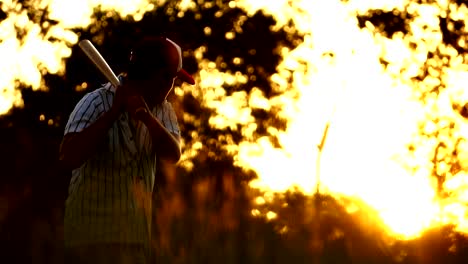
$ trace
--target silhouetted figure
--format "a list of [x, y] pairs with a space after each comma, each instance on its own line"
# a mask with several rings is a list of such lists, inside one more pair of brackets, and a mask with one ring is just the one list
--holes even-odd
[[65, 207], [64, 230], [66, 263], [148, 263], [150, 254], [151, 214], [151, 194], [154, 187], [157, 159], [165, 162], [176, 163], [180, 158], [181, 152], [179, 143], [180, 133], [177, 119], [171, 104], [166, 99], [174, 84], [176, 77], [194, 85], [194, 80], [182, 67], [182, 55], [180, 47], [172, 41], [163, 37], [144, 37], [133, 47], [127, 72], [121, 76], [121, 85], [117, 88], [108, 83], [83, 97], [71, 114], [66, 126], [60, 152], [60, 160], [73, 171]]

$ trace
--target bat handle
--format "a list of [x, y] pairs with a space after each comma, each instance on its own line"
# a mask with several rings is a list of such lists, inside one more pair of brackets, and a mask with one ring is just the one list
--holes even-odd
[[110, 80], [112, 85], [116, 88], [118, 88], [121, 84], [121, 83], [118, 76], [116, 78], [112, 78], [112, 80]]

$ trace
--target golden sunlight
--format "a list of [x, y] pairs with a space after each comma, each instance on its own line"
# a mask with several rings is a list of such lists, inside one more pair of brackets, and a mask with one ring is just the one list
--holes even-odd
[[[462, 231], [466, 231], [466, 210], [463, 205], [467, 195], [463, 184], [454, 180], [446, 184], [453, 184], [453, 195], [450, 200], [438, 200], [433, 180], [430, 176], [430, 160], [431, 142], [419, 142], [417, 155], [407, 155], [406, 147], [417, 131], [417, 123], [427, 114], [420, 103], [414, 99], [413, 83], [408, 80], [417, 74], [428, 50], [434, 49], [434, 43], [440, 41], [440, 33], [436, 34], [434, 30], [434, 7], [418, 9], [416, 5], [410, 5], [417, 17], [412, 25], [417, 34], [410, 39], [402, 34], [396, 34], [390, 39], [374, 34], [375, 29], [370, 25], [362, 30], [357, 25], [356, 14], [374, 8], [389, 10], [403, 8], [407, 1], [350, 1], [346, 4], [339, 1], [286, 1], [276, 0], [263, 5], [261, 1], [237, 1], [236, 6], [244, 8], [250, 15], [261, 9], [277, 18], [276, 30], [284, 26], [289, 18], [295, 22], [296, 29], [305, 34], [304, 42], [294, 50], [282, 49], [283, 61], [271, 79], [273, 88], [284, 93], [280, 96], [266, 99], [259, 89], [254, 89], [249, 93], [235, 93], [228, 97], [221, 85], [247, 81], [243, 76], [220, 72], [213, 67], [214, 63], [203, 59], [203, 48], [196, 52], [201, 68], [197, 90], [183, 87], [181, 93], [190, 93], [216, 112], [210, 121], [211, 125], [218, 128], [252, 127], [251, 108], [269, 109], [274, 107], [282, 110], [278, 114], [289, 120], [287, 130], [283, 132], [273, 129], [267, 131], [278, 138], [281, 148], [275, 148], [266, 136], [253, 142], [247, 129], [243, 131], [245, 139], [239, 146], [231, 145], [225, 147], [235, 154], [236, 165], [255, 170], [259, 177], [249, 185], [267, 192], [283, 192], [292, 188], [297, 188], [307, 194], [313, 194], [319, 178], [321, 191], [338, 196], [353, 197], [366, 203], [376, 210], [391, 234], [400, 239], [407, 239], [415, 237], [428, 228], [441, 223], [453, 223]], [[460, 68], [453, 68], [447, 82], [455, 86], [463, 87]], [[329, 128], [328, 136], [321, 154], [318, 148], [327, 124]], [[257, 197], [254, 202], [259, 205], [269, 201], [266, 197]], [[409, 48], [410, 40], [419, 43], [416, 51]], [[380, 61], [380, 57], [389, 62], [385, 69]], [[251, 215], [260, 216], [260, 210], [253, 210]], [[288, 83], [287, 78], [292, 74], [294, 82]], [[420, 168], [414, 172], [410, 170], [411, 166]], [[273, 219], [271, 212], [267, 219]], [[320, 171], [316, 169], [320, 161]]]
[[[432, 142], [418, 142], [418, 151], [412, 156], [406, 153], [406, 146], [417, 131], [417, 122], [425, 117], [425, 111], [419, 101], [415, 101], [410, 78], [417, 75], [428, 51], [435, 49], [441, 40], [441, 33], [435, 30], [439, 6], [411, 4], [409, 0], [364, 1], [360, 0], [339, 1], [279, 0], [269, 1], [243, 0], [229, 2], [229, 6], [243, 8], [250, 16], [260, 9], [276, 18], [278, 24], [271, 30], [277, 30], [287, 25], [288, 20], [293, 20], [297, 31], [305, 35], [304, 42], [293, 50], [281, 48], [283, 60], [270, 80], [273, 87], [284, 94], [270, 99], [266, 99], [259, 88], [227, 96], [222, 84], [248, 83], [247, 77], [239, 73], [222, 72], [203, 56], [204, 46], [194, 52], [201, 71], [195, 76], [198, 85], [194, 88], [184, 85], [176, 90], [176, 94], [190, 93], [215, 112], [209, 121], [211, 126], [221, 129], [242, 127], [244, 140], [241, 144], [224, 146], [235, 155], [236, 165], [255, 170], [259, 178], [251, 182], [251, 187], [271, 192], [282, 192], [296, 186], [306, 194], [313, 194], [319, 178], [320, 191], [334, 195], [352, 197], [363, 201], [379, 212], [381, 218], [395, 236], [404, 239], [417, 236], [428, 227], [442, 223], [453, 223], [462, 231], [468, 232], [466, 203], [468, 199], [468, 184], [465, 174], [454, 175], [444, 186], [453, 194], [445, 200], [438, 199], [430, 173], [429, 154]], [[2, 73], [0, 77], [0, 115], [6, 113], [14, 106], [22, 106], [19, 83], [37, 89], [44, 89], [41, 72], [63, 73], [65, 59], [71, 55], [69, 46], [78, 42], [78, 36], [69, 29], [76, 27], [85, 27], [92, 23], [92, 12], [95, 7], [139, 20], [145, 12], [153, 10], [156, 5], [165, 1], [138, 0], [134, 1], [89, 0], [85, 1], [39, 0], [38, 7], [49, 8], [51, 17], [59, 22], [51, 28], [47, 36], [41, 35], [39, 25], [32, 23], [14, 0], [4, 1], [0, 8], [9, 16], [0, 23], [0, 69]], [[402, 9], [406, 7], [415, 17], [411, 24], [413, 36], [395, 35], [390, 39], [379, 36], [370, 24], [362, 30], [358, 27], [356, 14], [372, 9]], [[444, 93], [436, 111], [446, 112], [453, 120], [457, 118], [449, 106], [450, 100], [467, 101], [468, 97], [465, 87], [468, 78], [467, 67], [461, 63], [452, 65], [445, 74], [445, 83], [454, 89]], [[282, 110], [278, 114], [289, 121], [286, 131], [271, 129], [267, 132], [277, 137], [282, 148], [275, 148], [266, 136], [254, 142], [252, 134], [256, 127], [251, 109], [269, 109], [274, 107]], [[183, 153], [181, 165], [190, 168], [190, 159], [195, 158], [203, 142], [198, 142]], [[327, 124], [329, 129], [324, 148], [318, 148]], [[16, 37], [18, 28], [28, 33], [21, 44]], [[468, 138], [468, 127], [465, 123], [457, 133]], [[255, 201], [258, 206], [268, 202], [268, 197], [257, 197]], [[273, 222], [278, 215], [270, 210], [265, 217]], [[192, 8], [192, 1], [182, 1], [180, 7]], [[468, 168], [468, 152], [460, 154]], [[381, 57], [390, 63], [385, 69], [380, 61]], [[418, 166], [419, 170], [411, 172], [407, 165]], [[417, 49], [410, 49], [410, 42], [418, 43]], [[236, 34], [230, 31], [226, 37], [235, 39]], [[61, 40], [54, 43], [46, 41], [51, 37]], [[254, 209], [251, 214], [258, 217], [261, 211]], [[468, 10], [459, 10], [460, 16], [468, 14]], [[286, 81], [292, 74], [293, 84]], [[454, 59], [459, 55], [453, 50]], [[210, 33], [211, 29], [206, 27], [205, 32]]]
[[[453, 180], [455, 193], [463, 193], [448, 201], [437, 201], [434, 183], [431, 179], [427, 148], [421, 145], [421, 157], [412, 160], [404, 155], [407, 144], [417, 130], [417, 122], [425, 116], [420, 104], [412, 99], [411, 87], [407, 79], [416, 75], [427, 51], [433, 49], [435, 44], [440, 42], [440, 34], [433, 30], [437, 7], [424, 7], [413, 12], [418, 15], [414, 24], [416, 35], [412, 41], [417, 41], [419, 48], [416, 52], [409, 49], [408, 40], [397, 34], [390, 40], [374, 35], [372, 28], [358, 29], [356, 19], [353, 14], [375, 7], [376, 1], [351, 1], [347, 4], [331, 1], [312, 2], [300, 1], [287, 5], [286, 1], [276, 1], [277, 5], [257, 6], [250, 2], [245, 4], [251, 8], [262, 8], [272, 14], [281, 23], [285, 10], [304, 10], [309, 16], [289, 16], [306, 35], [305, 42], [295, 50], [284, 55], [284, 62], [279, 66], [278, 71], [291, 70], [295, 73], [293, 86], [300, 94], [300, 99], [292, 103], [283, 97], [282, 114], [288, 117], [289, 122], [287, 130], [278, 134], [282, 149], [274, 148], [267, 139], [256, 142], [245, 141], [240, 146], [237, 161], [239, 165], [253, 168], [258, 174], [259, 178], [251, 183], [253, 187], [281, 192], [295, 186], [307, 193], [313, 193], [316, 179], [320, 179], [321, 191], [361, 199], [378, 211], [384, 222], [397, 237], [405, 239], [417, 236], [427, 228], [440, 223], [453, 223], [463, 230], [463, 225], [466, 221], [466, 211], [462, 202], [467, 195], [466, 185]], [[320, 141], [327, 123], [330, 128], [320, 162], [321, 170], [317, 172], [315, 162], [318, 158]], [[388, 2], [378, 8], [388, 10], [402, 7], [403, 2]], [[418, 164], [420, 169], [414, 174], [405, 167], [410, 160]], [[381, 56], [391, 63], [385, 70], [379, 61]], [[290, 85], [276, 79], [271, 80], [278, 85]], [[450, 78], [451, 82], [461, 84], [461, 78]], [[306, 68], [298, 67], [305, 62]], [[270, 104], [279, 103], [275, 99]]]

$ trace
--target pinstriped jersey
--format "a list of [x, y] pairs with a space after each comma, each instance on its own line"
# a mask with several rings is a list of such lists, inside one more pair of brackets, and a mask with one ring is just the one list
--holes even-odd
[[[151, 228], [151, 194], [154, 184], [156, 169], [156, 154], [153, 149], [149, 133], [145, 125], [130, 118], [125, 111], [114, 123], [107, 133], [106, 139], [97, 147], [98, 151], [78, 168], [72, 171], [72, 176], [69, 186], [69, 193], [65, 206], [64, 226], [65, 244], [69, 246], [104, 243], [147, 244]], [[89, 126], [104, 113], [110, 110], [115, 92], [115, 87], [108, 83], [102, 87], [85, 95], [78, 103], [70, 116], [64, 134], [79, 132]], [[166, 101], [152, 109], [153, 113], [170, 132], [180, 135], [179, 129], [175, 113], [170, 103]]]

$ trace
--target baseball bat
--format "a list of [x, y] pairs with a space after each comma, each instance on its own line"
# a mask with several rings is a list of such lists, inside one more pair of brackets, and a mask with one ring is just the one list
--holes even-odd
[[112, 70], [108, 64], [99, 52], [94, 46], [88, 39], [85, 39], [80, 41], [78, 45], [87, 56], [100, 71], [106, 78], [114, 87], [118, 87], [120, 85], [120, 81]]

